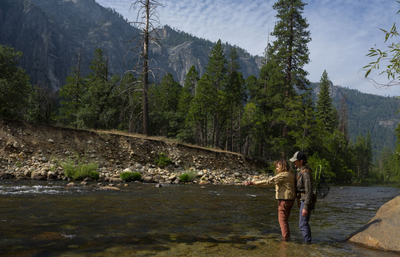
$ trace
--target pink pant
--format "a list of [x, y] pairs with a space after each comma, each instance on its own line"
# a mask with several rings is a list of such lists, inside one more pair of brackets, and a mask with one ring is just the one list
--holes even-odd
[[289, 218], [290, 212], [294, 204], [294, 200], [282, 201], [284, 200], [278, 200], [278, 218], [281, 230], [282, 236], [282, 240], [283, 240], [287, 241], [290, 237], [290, 232], [288, 220]]

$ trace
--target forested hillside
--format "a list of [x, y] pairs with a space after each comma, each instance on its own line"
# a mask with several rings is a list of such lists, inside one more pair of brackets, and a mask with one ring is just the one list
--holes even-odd
[[[395, 130], [400, 121], [400, 113], [398, 113], [400, 106], [400, 100], [396, 97], [386, 97], [363, 93], [357, 90], [351, 89], [330, 84], [331, 89], [330, 90], [334, 107], [339, 111], [342, 98], [344, 95], [346, 98], [346, 102], [348, 110], [348, 118], [349, 138], [354, 144], [357, 140], [357, 136], [361, 136], [366, 137], [369, 131], [371, 137], [374, 159], [378, 157], [381, 153], [383, 148], [394, 150], [396, 144], [397, 138], [395, 134]], [[310, 87], [313, 89], [313, 98], [317, 101], [319, 90], [318, 83], [311, 83]]]

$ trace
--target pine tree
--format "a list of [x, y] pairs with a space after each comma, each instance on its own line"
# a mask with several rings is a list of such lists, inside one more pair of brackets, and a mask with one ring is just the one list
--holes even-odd
[[195, 129], [197, 137], [196, 140], [198, 145], [205, 146], [209, 146], [208, 128], [209, 122], [209, 118], [214, 115], [216, 98], [217, 98], [215, 91], [211, 82], [211, 78], [208, 77], [208, 74], [204, 74], [197, 84], [195, 97], [191, 102], [186, 122], [188, 124]]
[[[278, 20], [271, 35], [277, 38], [268, 49], [268, 62], [274, 61], [276, 68], [280, 68], [276, 72], [282, 73], [283, 77], [281, 82], [285, 97], [283, 109], [280, 109], [279, 120], [281, 121], [279, 124], [281, 137], [274, 145], [281, 147], [288, 148], [292, 143], [288, 133], [297, 133], [289, 130], [292, 129], [301, 129], [301, 127], [289, 127], [285, 121], [297, 114], [289, 112], [296, 109], [290, 108], [301, 103], [289, 103], [296, 95], [295, 86], [299, 89], [304, 90], [310, 84], [307, 78], [308, 72], [304, 70], [304, 66], [309, 63], [309, 51], [307, 45], [311, 40], [310, 33], [307, 29], [309, 25], [306, 20], [302, 15], [306, 4], [299, 0], [279, 0], [272, 6], [277, 12], [276, 18]], [[283, 158], [286, 152], [291, 151], [291, 149], [281, 149], [281, 154]]]
[[258, 156], [262, 157], [269, 154], [271, 158], [281, 158], [281, 155], [277, 156], [275, 153], [283, 151], [282, 131], [283, 131], [287, 120], [285, 117], [285, 99], [284, 74], [282, 71], [282, 67], [276, 61], [276, 59], [271, 59], [261, 68], [258, 83], [258, 87], [255, 94], [255, 97], [251, 100], [255, 102], [260, 112], [259, 119], [257, 125], [261, 127], [257, 130], [261, 132], [257, 134], [260, 137], [255, 141], [259, 144], [258, 149]]
[[95, 49], [94, 56], [90, 66], [91, 71], [85, 80], [86, 89], [82, 99], [83, 106], [80, 109], [77, 115], [77, 119], [78, 127], [85, 128], [92, 128], [96, 129], [100, 128], [104, 129], [109, 128], [113, 128], [118, 121], [117, 111], [119, 103], [114, 92], [119, 80], [119, 76], [114, 76], [109, 80], [108, 61], [108, 56], [100, 49]]
[[349, 140], [348, 133], [348, 116], [347, 99], [346, 95], [343, 95], [340, 102], [339, 121], [338, 129], [342, 134], [344, 138], [344, 140], [348, 141]]
[[23, 69], [18, 66], [18, 59], [22, 56], [22, 52], [15, 52], [13, 48], [0, 45], [0, 117], [4, 117], [18, 119], [23, 119], [24, 110], [27, 106], [27, 98], [31, 91], [31, 86], [29, 82], [29, 77]]
[[278, 12], [276, 16], [278, 20], [271, 35], [277, 38], [269, 49], [268, 57], [275, 60], [283, 69], [282, 71], [285, 75], [285, 94], [287, 98], [294, 93], [293, 88], [295, 85], [300, 89], [304, 89], [310, 84], [307, 78], [308, 72], [303, 69], [304, 65], [309, 64], [309, 51], [307, 45], [311, 40], [310, 33], [307, 29], [309, 26], [306, 19], [302, 17], [305, 5], [307, 5], [300, 0], [280, 0], [272, 6]]
[[333, 131], [336, 127], [336, 116], [334, 112], [334, 108], [332, 104], [332, 99], [330, 95], [330, 82], [326, 70], [324, 70], [319, 84], [320, 90], [318, 99], [316, 107], [317, 109], [316, 117], [324, 124], [326, 130], [330, 132], [334, 132]]
[[186, 116], [190, 103], [194, 97], [197, 84], [200, 78], [199, 79], [199, 74], [194, 65], [189, 69], [189, 70], [186, 76], [185, 77], [185, 81], [179, 101], [179, 108], [180, 112]]
[[364, 177], [367, 178], [369, 177], [372, 166], [372, 159], [373, 155], [372, 152], [372, 148], [371, 135], [369, 130], [367, 134], [366, 147], [366, 167], [364, 171]]
[[202, 76], [210, 83], [214, 92], [211, 93], [215, 96], [215, 101], [211, 103], [213, 107], [212, 114], [213, 118], [212, 139], [212, 144], [214, 148], [219, 147], [220, 141], [220, 126], [222, 121], [223, 111], [222, 105], [224, 101], [224, 97], [223, 92], [225, 89], [227, 77], [227, 61], [224, 54], [221, 41], [219, 39], [217, 43], [211, 51], [209, 55], [209, 61], [206, 67], [205, 76], [206, 77]]
[[234, 113], [235, 109], [238, 109], [240, 115], [242, 108], [241, 104], [244, 92], [243, 91], [244, 80], [242, 75], [240, 72], [239, 57], [234, 46], [229, 54], [229, 60], [227, 68], [228, 70], [228, 75], [226, 87], [225, 92], [225, 100], [229, 113], [227, 117], [226, 125], [225, 142], [225, 150], [233, 151], [234, 145]]
[[185, 78], [185, 83], [179, 98], [178, 111], [179, 115], [185, 123], [181, 127], [177, 136], [179, 140], [191, 143], [195, 143], [195, 138], [196, 136], [193, 129], [187, 121], [188, 113], [189, 108], [190, 110], [190, 105], [195, 96], [196, 87], [200, 78], [199, 79], [199, 74], [194, 65], [189, 69], [189, 70]]
[[179, 99], [182, 88], [179, 83], [174, 80], [172, 74], [168, 73], [162, 78], [160, 85], [152, 85], [149, 90], [149, 105], [152, 111], [149, 114], [152, 119], [150, 129], [151, 127], [152, 134], [171, 137], [175, 137], [177, 134], [180, 126], [183, 121], [178, 114]]
[[82, 98], [86, 91], [84, 78], [81, 74], [81, 57], [79, 53], [77, 61], [77, 64], [71, 68], [71, 73], [66, 79], [66, 84], [60, 89], [59, 94], [61, 106], [59, 111], [61, 115], [57, 117], [58, 120], [63, 121], [64, 124], [69, 125], [73, 125], [76, 129], [77, 125], [77, 118], [78, 112], [82, 106]]

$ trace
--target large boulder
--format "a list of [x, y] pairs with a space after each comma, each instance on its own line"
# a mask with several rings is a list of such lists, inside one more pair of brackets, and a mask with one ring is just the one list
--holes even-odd
[[374, 217], [363, 227], [354, 233], [346, 237], [345, 241], [363, 245], [371, 248], [383, 250], [387, 251], [391, 251], [400, 252], [400, 239], [399, 235], [400, 227], [400, 196], [397, 197], [381, 206]]

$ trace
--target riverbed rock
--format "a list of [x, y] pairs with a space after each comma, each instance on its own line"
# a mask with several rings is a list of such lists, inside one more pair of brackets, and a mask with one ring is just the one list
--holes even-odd
[[119, 191], [121, 190], [117, 187], [113, 186], [103, 186], [105, 187], [100, 187], [101, 190], [112, 190]]
[[76, 186], [74, 182], [71, 182], [66, 185], [68, 187], [75, 187]]
[[397, 197], [381, 206], [374, 217], [363, 227], [354, 233], [348, 236], [345, 240], [356, 244], [359, 244], [375, 249], [390, 251], [400, 252], [400, 239], [399, 235], [400, 227], [400, 196]]

